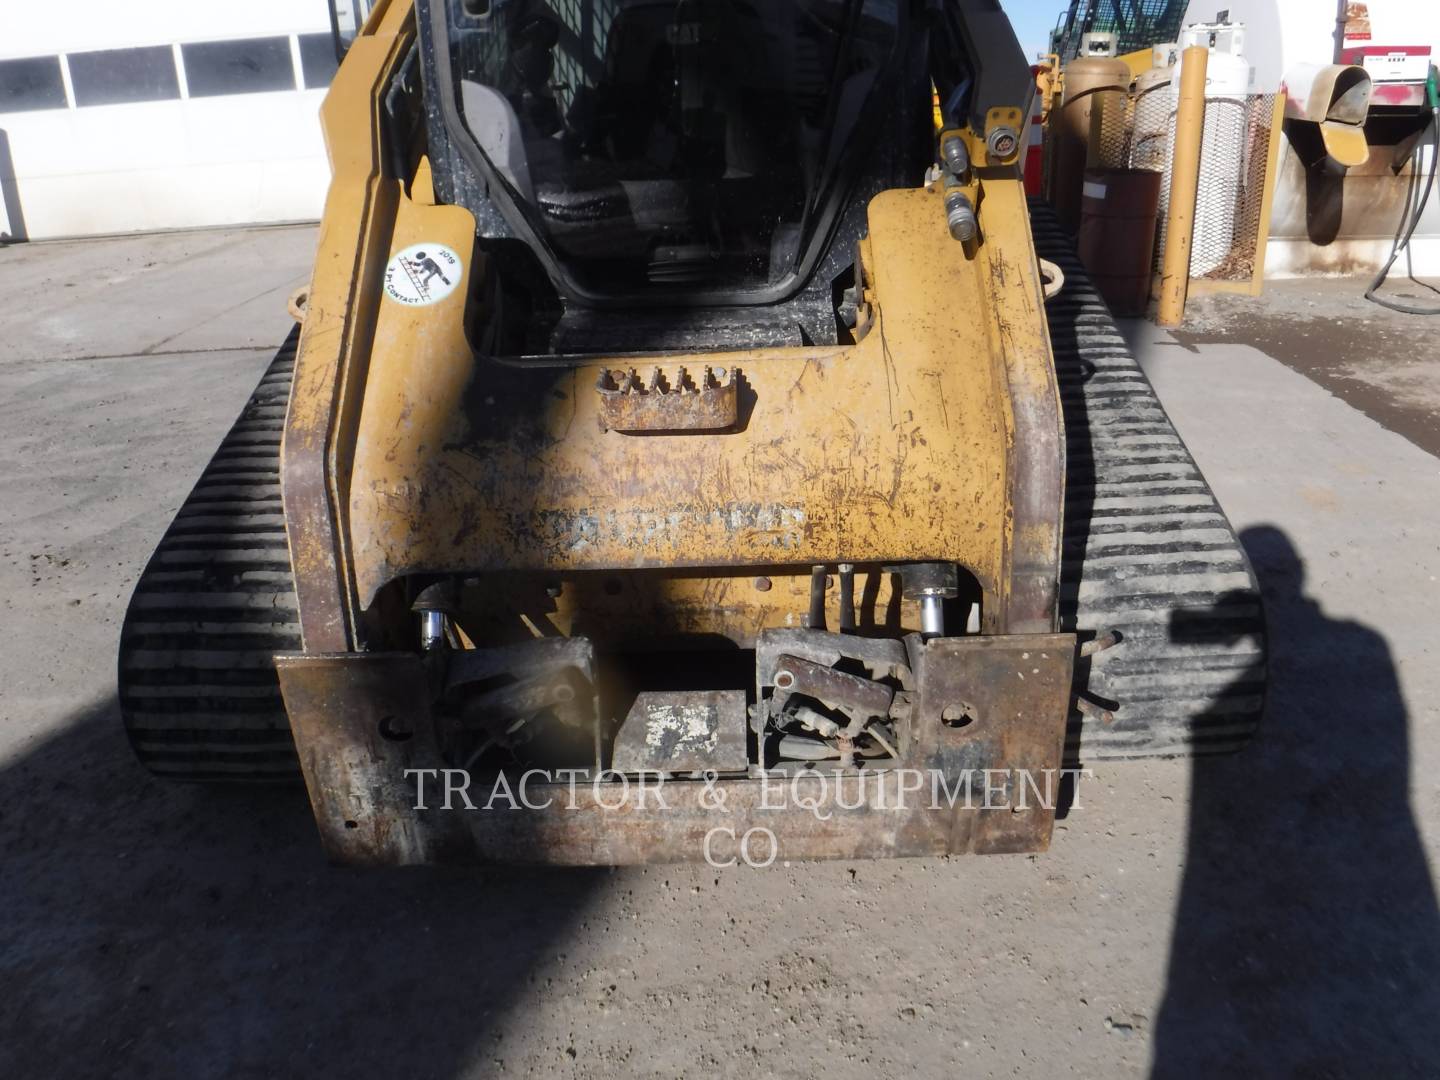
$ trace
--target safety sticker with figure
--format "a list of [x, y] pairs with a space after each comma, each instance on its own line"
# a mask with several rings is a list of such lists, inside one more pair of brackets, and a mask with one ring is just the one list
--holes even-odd
[[386, 267], [384, 287], [386, 294], [395, 301], [410, 306], [423, 306], [435, 303], [451, 293], [459, 282], [462, 274], [460, 259], [456, 252], [445, 245], [421, 242], [405, 248], [393, 256]]

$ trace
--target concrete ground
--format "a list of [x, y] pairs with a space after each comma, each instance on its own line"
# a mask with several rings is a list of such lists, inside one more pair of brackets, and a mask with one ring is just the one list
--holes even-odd
[[1251, 551], [1269, 600], [1275, 680], [1267, 730], [1249, 752], [1220, 761], [1135, 763], [1098, 768], [1043, 856], [789, 865], [758, 872], [691, 866], [609, 871], [339, 871], [324, 864], [301, 791], [175, 788], [150, 779], [131, 759], [115, 708], [114, 659], [124, 605], [143, 563], [289, 326], [283, 300], [306, 277], [314, 230], [274, 228], [0, 249], [0, 541], [0, 987], [0, 1076], [828, 1076], [1435, 1075], [1440, 1069], [1440, 923], [1431, 864], [1440, 844], [1440, 619], [1440, 475], [1430, 389], [1438, 356], [1431, 325], [1395, 322], [1396, 347], [1381, 354], [1332, 316], [1360, 285], [1284, 286], [1264, 301], [1203, 302], [1181, 336], [1138, 322], [1127, 328], [1161, 395]]
[[[1440, 455], [1440, 372], [1435, 341], [1440, 317], [1399, 313], [1364, 299], [1366, 283], [1354, 278], [1282, 279], [1267, 284], [1263, 301], [1223, 293], [1191, 300], [1184, 326], [1174, 337], [1184, 345], [1226, 344], [1249, 345], [1297, 370], [1357, 409], [1431, 453]], [[1400, 305], [1440, 310], [1440, 283], [1408, 279], [1397, 269], [1377, 295]]]

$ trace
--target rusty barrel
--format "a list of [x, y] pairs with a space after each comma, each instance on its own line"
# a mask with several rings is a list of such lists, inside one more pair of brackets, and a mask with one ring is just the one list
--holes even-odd
[[1116, 168], [1095, 168], [1084, 171], [1078, 241], [1079, 254], [1088, 274], [1116, 316], [1143, 316], [1149, 299], [1157, 215], [1162, 173], [1147, 170]]

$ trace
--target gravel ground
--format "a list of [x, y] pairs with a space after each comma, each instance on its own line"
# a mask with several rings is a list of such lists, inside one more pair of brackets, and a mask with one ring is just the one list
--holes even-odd
[[[114, 657], [125, 602], [147, 556], [289, 326], [283, 299], [307, 275], [314, 230], [265, 229], [0, 248], [0, 467], [0, 587], [8, 643], [0, 656], [0, 1076], [817, 1076], [1436, 1075], [1440, 923], [1430, 865], [1440, 838], [1437, 635], [1440, 462], [1285, 362], [1281, 347], [1172, 338], [1143, 323], [1127, 328], [1161, 394], [1251, 550], [1268, 596], [1275, 661], [1269, 726], [1250, 752], [1220, 761], [1135, 763], [1097, 769], [1045, 855], [776, 866], [763, 872], [690, 866], [610, 871], [345, 871], [324, 864], [301, 791], [179, 788], [150, 779], [129, 757], [114, 702]], [[1291, 312], [1251, 301], [1257, 340], [1290, 340]], [[1320, 308], [1304, 329], [1335, 354], [1358, 349]]]

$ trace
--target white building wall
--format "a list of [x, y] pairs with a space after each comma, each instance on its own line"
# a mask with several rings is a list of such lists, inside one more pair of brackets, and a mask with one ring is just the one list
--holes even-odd
[[[1372, 145], [1370, 161], [1340, 177], [1310, 176], [1286, 143], [1282, 147], [1266, 261], [1267, 275], [1374, 272], [1386, 261], [1405, 209], [1404, 199], [1416, 162], [1412, 160], [1398, 176], [1393, 170], [1394, 147]], [[1337, 55], [1337, 15], [1341, 5], [1334, 0], [1190, 0], [1184, 23], [1215, 22], [1219, 11], [1228, 11], [1230, 21], [1246, 25], [1245, 54], [1255, 69], [1255, 92], [1274, 92], [1285, 74], [1299, 63], [1332, 63]], [[1440, 0], [1367, 0], [1372, 32], [1371, 45], [1429, 45], [1433, 60], [1440, 62]], [[1409, 268], [1418, 276], [1440, 276], [1440, 189], [1437, 185], [1410, 245]], [[1419, 163], [1423, 176], [1434, 166], [1432, 151], [1421, 149]]]
[[[1336, 59], [1337, 0], [1190, 0], [1183, 23], [1216, 22], [1218, 13], [1228, 11], [1230, 21], [1246, 26], [1246, 55], [1255, 69], [1256, 92], [1270, 92], [1278, 88], [1286, 71], [1302, 62], [1329, 64]], [[1440, 55], [1440, 3], [1435, 0], [1367, 0], [1374, 45], [1428, 44]]]
[[[249, 0], [235, 4], [193, 0], [146, 0], [142, 3], [84, 0], [47, 5], [2, 0], [4, 32], [0, 37], [0, 232], [37, 238], [240, 223], [317, 219], [329, 179], [317, 114], [334, 64], [320, 56], [330, 34], [327, 0]], [[57, 58], [65, 99], [57, 103], [35, 92], [34, 65], [6, 62]], [[124, 50], [113, 59], [123, 72], [114, 79], [85, 82], [77, 55], [101, 50]], [[110, 96], [126, 97], [139, 81], [166, 82], [175, 84], [170, 99], [95, 103]], [[167, 48], [174, 73], [166, 73], [163, 54], [127, 51], [158, 46]], [[194, 44], [230, 41], [230, 49], [194, 51]], [[255, 68], [252, 44], [267, 63]]]

